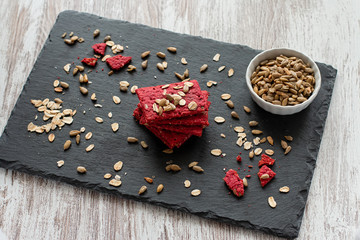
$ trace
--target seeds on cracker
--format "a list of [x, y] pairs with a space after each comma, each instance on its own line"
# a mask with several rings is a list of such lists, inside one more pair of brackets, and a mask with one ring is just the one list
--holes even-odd
[[268, 198], [268, 205], [269, 203], [270, 207], [275, 208], [277, 204], [276, 203], [275, 199], [271, 196]]
[[121, 99], [117, 96], [113, 96], [113, 102], [116, 104], [120, 104], [121, 103]]
[[88, 132], [85, 136], [86, 141], [87, 140], [91, 139], [92, 135], [92, 132]]
[[176, 53], [177, 51], [176, 47], [168, 47], [167, 50], [172, 53]]
[[232, 68], [230, 68], [228, 72], [228, 77], [232, 77], [234, 73], [234, 69]]
[[109, 181], [109, 185], [116, 187], [118, 187], [123, 183], [119, 180], [113, 179]]
[[64, 150], [65, 150], [69, 149], [71, 145], [71, 141], [69, 140], [67, 140], [64, 144]]
[[181, 62], [184, 66], [185, 65], [187, 64], [187, 60], [185, 58], [181, 58]]
[[146, 51], [141, 54], [141, 58], [143, 58], [143, 59], [150, 55], [150, 51]]
[[224, 123], [225, 122], [225, 118], [221, 117], [222, 116], [218, 116], [214, 118], [214, 121], [219, 124]]
[[80, 173], [86, 173], [86, 171], [87, 171], [85, 167], [82, 166], [78, 166], [77, 168], [77, 172]]
[[114, 132], [118, 131], [119, 127], [119, 124], [117, 123], [113, 123], [112, 122], [111, 127], [113, 131]]
[[232, 117], [236, 119], [240, 119], [240, 118], [237, 112], [233, 111], [232, 110], [231, 115]]
[[212, 149], [211, 152], [212, 155], [216, 156], [220, 156], [222, 153], [221, 149]]
[[213, 61], [218, 62], [220, 59], [220, 54], [218, 53], [214, 55], [213, 60]]
[[157, 193], [159, 193], [163, 191], [164, 187], [164, 185], [163, 184], [159, 184], [157, 188]]
[[119, 161], [115, 163], [113, 167], [115, 171], [120, 171], [121, 170], [123, 166], [123, 162], [121, 161]]
[[200, 68], [200, 73], [202, 73], [206, 71], [208, 67], [208, 65], [207, 64], [203, 64]]
[[51, 143], [55, 140], [55, 136], [52, 132], [50, 135], [49, 133], [48, 139], [50, 143], [51, 141]]
[[249, 107], [245, 106], [243, 106], [244, 110], [246, 113], [250, 113], [251, 111], [251, 109]]
[[197, 108], [197, 103], [195, 101], [191, 101], [188, 105], [188, 109], [193, 111], [194, 110], [198, 109]]
[[197, 189], [195, 189], [191, 191], [191, 195], [194, 196], [199, 196], [201, 194], [201, 190]]
[[260, 176], [260, 179], [266, 179], [270, 178], [269, 174], [264, 174]]
[[57, 165], [59, 168], [63, 166], [64, 164], [64, 160], [59, 160], [58, 162], [57, 160]]
[[290, 189], [288, 186], [284, 186], [280, 188], [279, 191], [283, 193], [287, 193], [291, 190]]
[[100, 117], [95, 117], [95, 121], [99, 123], [103, 123], [103, 119]]

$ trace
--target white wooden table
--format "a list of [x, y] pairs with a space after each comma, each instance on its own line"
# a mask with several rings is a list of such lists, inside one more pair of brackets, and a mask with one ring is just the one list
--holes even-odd
[[[70, 1], [42, 0], [33, 1], [17, 0], [1, 0], [0, 5], [0, 27], [1, 31], [0, 54], [0, 132], [2, 132], [30, 71], [59, 12], [69, 9], [97, 14], [105, 17], [124, 20], [183, 33], [201, 36], [227, 42], [247, 45], [259, 49], [266, 49], [274, 47], [288, 47], [297, 49], [308, 54], [315, 60], [330, 64], [339, 70], [322, 142], [301, 228], [299, 239], [354, 239], [355, 230], [360, 227], [360, 146], [359, 142], [360, 126], [360, 0], [341, 0], [263, 1], [259, 0], [247, 1], [209, 1], [203, 0], [189, 1], [143, 1], [139, 0], [113, 1], [85, 0]], [[0, 229], [11, 239], [278, 239], [269, 235], [204, 219], [191, 215], [83, 189], [17, 172], [0, 169]]]

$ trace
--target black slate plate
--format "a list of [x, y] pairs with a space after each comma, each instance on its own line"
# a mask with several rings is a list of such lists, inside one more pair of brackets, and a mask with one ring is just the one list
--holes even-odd
[[[245, 71], [249, 62], [259, 51], [245, 46], [230, 44], [172, 32], [117, 20], [111, 20], [89, 14], [67, 11], [60, 14], [24, 87], [0, 140], [0, 166], [66, 182], [74, 185], [117, 195], [195, 214], [203, 217], [262, 231], [284, 237], [295, 238], [298, 234], [324, 127], [336, 75], [336, 69], [318, 62], [323, 82], [319, 94], [313, 103], [303, 112], [290, 116], [276, 116], [263, 111], [251, 99], [245, 83]], [[147, 130], [135, 122], [132, 115], [138, 101], [134, 94], [119, 92], [119, 80], [125, 80], [140, 87], [176, 82], [174, 71], [182, 73], [188, 67], [190, 71], [190, 78], [198, 80], [202, 88], [209, 91], [212, 104], [209, 112], [210, 126], [205, 130], [202, 138], [193, 137], [171, 156], [161, 152], [166, 147]], [[111, 76], [107, 75], [109, 69], [101, 60], [88, 76], [92, 83], [88, 87], [90, 93], [95, 92], [102, 108], [94, 108], [89, 96], [85, 97], [80, 94], [78, 78], [64, 72], [63, 66], [68, 63], [80, 64], [81, 58], [93, 56], [92, 44], [102, 41], [106, 35], [111, 35], [115, 42], [128, 47], [122, 55], [133, 56], [133, 64], [139, 68], [133, 74], [123, 70]], [[274, 149], [276, 162], [272, 169], [278, 174], [267, 187], [262, 189], [256, 176], [258, 157], [251, 161], [248, 157], [248, 152], [236, 146], [237, 135], [233, 130], [233, 126], [244, 126], [250, 140], [252, 135], [247, 124], [251, 120], [260, 121], [259, 129], [276, 140], [273, 148], [265, 142], [261, 147]], [[47, 141], [47, 134], [27, 133], [27, 123], [43, 124], [42, 115], [30, 104], [30, 99], [59, 98], [64, 99], [63, 108], [77, 109], [73, 124], [54, 131], [56, 138], [52, 144]], [[223, 183], [224, 168], [237, 169], [241, 178], [250, 173], [249, 186], [242, 198], [234, 197]], [[93, 132], [93, 138], [86, 142], [83, 136], [80, 146], [73, 143], [69, 151], [62, 150], [69, 131], [81, 127]], [[122, 186], [118, 188], [110, 186], [103, 176], [107, 172], [115, 173], [112, 169], [115, 162], [121, 160], [125, 163], [119, 174], [122, 178]], [[219, 97], [223, 93], [230, 93], [241, 120], [230, 119], [230, 110]], [[69, 46], [64, 43], [61, 34], [72, 31], [80, 37], [85, 38], [85, 42]], [[294, 149], [285, 157], [279, 143], [283, 135], [291, 135], [295, 138], [291, 145]], [[154, 55], [158, 50], [167, 53], [168, 68], [163, 74], [157, 70], [156, 64], [160, 59]], [[57, 77], [71, 85], [64, 95], [54, 92], [52, 84]], [[127, 144], [127, 136], [134, 136], [149, 143], [150, 148], [144, 151], [139, 144]], [[148, 69], [142, 71], [140, 54], [146, 50], [152, 50]], [[164, 168], [169, 159], [184, 169], [177, 173], [166, 172]], [[195, 160], [206, 170], [201, 175], [187, 168], [187, 164]], [[222, 158], [212, 156], [209, 151], [214, 148], [221, 148], [226, 156]], [[268, 206], [267, 199], [271, 195], [278, 202], [274, 210]], [[88, 172], [82, 176], [75, 171], [78, 165], [86, 166]], [[120, 122], [120, 131], [113, 133], [109, 124], [114, 122]], [[218, 125], [212, 120], [216, 116], [226, 117], [225, 124]], [[143, 176], [156, 176], [154, 184], [150, 185], [143, 180]], [[282, 194], [277, 190], [286, 184], [292, 190], [287, 194]], [[202, 189], [202, 194], [196, 198], [190, 195], [191, 189]], [[137, 195], [141, 185], [148, 185], [148, 191], [142, 196]], [[120, 106], [112, 103], [112, 95], [120, 96], [122, 100]], [[199, 74], [199, 68], [204, 62], [210, 66], [204, 74]], [[205, 86], [208, 80], [218, 81], [218, 85], [209, 89]], [[178, 54], [172, 54], [165, 50], [169, 46], [177, 46]], [[97, 28], [101, 29], [101, 35], [94, 40], [91, 33]], [[161, 183], [166, 186], [161, 194], [156, 194], [156, 186]], [[84, 148], [93, 142], [96, 148], [87, 154]], [[232, 78], [227, 78], [227, 71], [231, 66], [236, 72]], [[183, 183], [186, 178], [193, 183], [189, 189], [184, 188]], [[243, 104], [253, 109], [249, 116], [242, 109]], [[217, 53], [221, 53], [220, 62], [214, 62], [211, 58]], [[94, 121], [95, 116], [102, 116], [105, 123], [99, 124]], [[186, 67], [180, 63], [180, 57], [186, 57], [189, 63]], [[55, 163], [62, 158], [66, 164], [59, 169]], [[242, 151], [243, 162], [239, 164], [235, 158]], [[222, 65], [226, 65], [226, 70], [220, 73], [216, 69]], [[110, 120], [106, 114], [111, 111], [114, 117]], [[220, 133], [226, 134], [226, 139], [220, 138]], [[247, 164], [255, 165], [251, 170]], [[34, 121], [36, 113], [40, 118]]]

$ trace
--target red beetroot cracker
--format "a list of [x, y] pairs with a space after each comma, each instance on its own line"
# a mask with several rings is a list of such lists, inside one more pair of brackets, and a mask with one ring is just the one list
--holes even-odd
[[98, 43], [96, 44], [95, 44], [91, 47], [93, 48], [95, 53], [98, 54], [103, 55], [105, 54], [106, 46], [107, 46], [106, 43]]
[[90, 66], [94, 66], [93, 67], [95, 66], [97, 62], [97, 58], [83, 58], [83, 60], [81, 62], [86, 64]]
[[276, 173], [271, 170], [270, 168], [265, 165], [263, 165], [260, 169], [258, 173], [258, 176], [260, 180], [261, 186], [263, 187], [275, 177]]
[[131, 62], [132, 58], [133, 57], [127, 56], [123, 56], [119, 54], [113, 57], [107, 58], [106, 61], [110, 68], [114, 70], [118, 70], [125, 66], [127, 64]]
[[262, 154], [261, 157], [261, 159], [258, 164], [259, 167], [263, 165], [267, 165], [270, 166], [274, 165], [275, 161], [275, 159], [273, 159], [265, 154]]
[[230, 170], [226, 172], [226, 176], [223, 179], [227, 185], [229, 189], [233, 191], [233, 192], [236, 196], [240, 197], [244, 195], [244, 189], [243, 180], [241, 179], [236, 171], [232, 169], [230, 169]]
[[[166, 145], [171, 149], [175, 147], [179, 147], [187, 140], [191, 137], [191, 134], [183, 134], [170, 131], [163, 131], [157, 128], [156, 128], [149, 126], [144, 126], [146, 127]], [[138, 120], [140, 119], [141, 115], [140, 109], [136, 108], [133, 115]]]
[[[175, 83], [170, 84], [151, 87], [148, 87], [137, 89], [136, 92], [140, 101], [141, 108], [146, 123], [153, 123], [159, 120], [171, 119], [176, 118], [180, 118], [194, 115], [202, 113], [208, 111], [208, 107], [209, 107], [207, 102], [208, 94], [206, 91], [202, 92], [198, 83], [196, 80], [190, 80], [192, 81]], [[184, 86], [184, 84], [192, 84], [192, 87], [190, 87], [188, 92], [182, 97], [186, 102], [186, 104], [182, 106], [178, 104], [175, 109], [168, 111], [164, 111], [161, 115], [153, 110], [153, 105], [156, 104], [156, 100], [163, 99], [169, 97], [166, 95], [173, 95], [178, 94], [181, 89], [177, 89]], [[192, 110], [189, 109], [188, 104], [191, 102], [195, 102], [197, 106]]]

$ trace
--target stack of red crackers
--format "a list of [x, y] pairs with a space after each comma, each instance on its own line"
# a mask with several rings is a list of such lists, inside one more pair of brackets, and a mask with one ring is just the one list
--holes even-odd
[[208, 100], [208, 92], [201, 90], [197, 80], [192, 80], [188, 81], [163, 85], [140, 88], [135, 91], [140, 101], [133, 114], [135, 118], [161, 140], [165, 144], [171, 149], [175, 147], [179, 147], [193, 135], [200, 137], [204, 128], [209, 125], [208, 118], [208, 111], [210, 104]]

